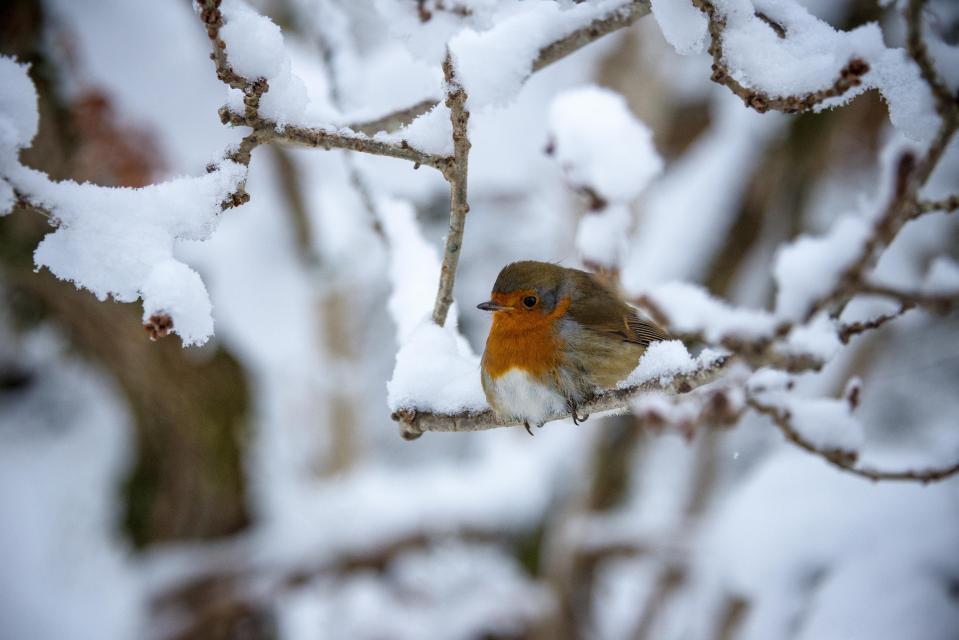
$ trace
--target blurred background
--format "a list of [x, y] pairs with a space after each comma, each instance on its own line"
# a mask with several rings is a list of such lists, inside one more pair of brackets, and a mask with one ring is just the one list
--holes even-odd
[[[701, 425], [692, 437], [637, 428], [628, 416], [549, 425], [530, 438], [521, 428], [400, 440], [385, 401], [397, 345], [388, 313], [387, 248], [377, 220], [377, 197], [388, 196], [412, 202], [426, 236], [439, 248], [448, 220], [448, 186], [437, 173], [385, 158], [270, 146], [255, 150], [248, 186], [251, 202], [225, 212], [212, 241], [180, 244], [179, 254], [200, 272], [215, 302], [216, 338], [204, 347], [183, 349], [175, 336], [151, 343], [141, 326], [139, 305], [104, 302], [33, 267], [32, 251], [51, 226], [35, 212], [20, 210], [0, 219], [0, 633], [3, 639], [396, 638], [835, 639], [959, 639], [959, 479], [925, 485], [868, 482], [842, 473], [789, 445], [764, 417], [749, 416], [731, 430]], [[802, 233], [818, 233], [877, 191], [880, 149], [893, 136], [885, 107], [875, 92], [821, 115], [757, 114], [709, 79], [709, 56], [676, 56], [650, 16], [533, 76], [512, 105], [472, 114], [471, 209], [456, 290], [461, 330], [480, 353], [490, 318], [475, 309], [504, 263], [525, 257], [579, 264], [573, 240], [587, 204], [564, 185], [561, 171], [545, 153], [547, 108], [558, 91], [591, 83], [616, 89], [651, 130], [667, 169], [634, 207], [635, 242], [648, 250], [649, 282], [689, 279], [738, 304], [763, 307], [772, 300], [771, 260], [777, 245]], [[209, 58], [209, 41], [188, 0], [7, 0], [0, 5], [0, 53], [28, 62], [40, 97], [40, 131], [22, 161], [58, 178], [134, 187], [201, 171], [243, 133], [222, 127], [216, 114], [226, 95]], [[282, 27], [293, 61], [313, 100], [335, 111], [380, 114], [439, 95], [435, 49], [464, 16], [454, 0], [260, 0], [252, 4]], [[823, 394], [836, 395], [853, 374], [865, 381], [861, 408], [874, 460], [893, 466], [945, 462], [959, 457], [959, 319], [915, 313], [852, 342], [841, 357], [804, 383]], [[879, 267], [894, 277], [904, 270], [896, 252], [959, 255], [958, 220], [936, 213], [909, 226]], [[871, 0], [803, 0], [810, 11], [840, 28], [881, 20], [889, 45], [903, 42], [898, 12]], [[937, 34], [953, 46], [959, 39], [958, 5], [942, 0], [931, 4]], [[959, 153], [936, 176], [939, 184], [959, 186]]]

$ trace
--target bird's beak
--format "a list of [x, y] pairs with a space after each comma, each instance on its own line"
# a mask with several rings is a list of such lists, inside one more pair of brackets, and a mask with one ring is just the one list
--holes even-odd
[[477, 309], [488, 311], [498, 311], [506, 309], [507, 307], [502, 306], [492, 301], [487, 301], [477, 305]]

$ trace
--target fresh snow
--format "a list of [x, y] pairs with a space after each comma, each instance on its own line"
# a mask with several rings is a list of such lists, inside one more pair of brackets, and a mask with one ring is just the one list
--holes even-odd
[[634, 116], [622, 96], [608, 89], [594, 86], [589, 86], [562, 93], [554, 99], [549, 111], [549, 129], [552, 152], [571, 186], [576, 189], [590, 188], [603, 200], [623, 203], [635, 199], [651, 181], [662, 171], [663, 163], [655, 148], [649, 128]]

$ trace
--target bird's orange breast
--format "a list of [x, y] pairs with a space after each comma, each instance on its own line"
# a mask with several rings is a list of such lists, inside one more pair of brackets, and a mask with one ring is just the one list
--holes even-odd
[[558, 336], [555, 325], [557, 321], [566, 311], [570, 304], [570, 299], [566, 298], [559, 301], [553, 311], [547, 314], [535, 311], [502, 311], [494, 313], [492, 325], [483, 357], [483, 368], [494, 380], [515, 368], [525, 371], [531, 375], [541, 377], [558, 367], [562, 358], [562, 349], [565, 342]]

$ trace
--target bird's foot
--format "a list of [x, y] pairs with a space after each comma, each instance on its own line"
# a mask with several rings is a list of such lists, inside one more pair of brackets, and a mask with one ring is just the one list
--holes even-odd
[[[529, 433], [530, 437], [534, 435], [531, 429], [531, 426], [528, 420], [527, 420], [523, 423], [526, 430]], [[545, 423], [542, 422], [540, 423], [533, 425], [537, 428], [542, 428]]]
[[568, 400], [567, 404], [567, 408], [570, 412], [573, 423], [578, 426], [581, 422], [585, 422], [589, 418], [589, 414], [579, 415], [578, 406], [576, 402], [572, 400]]

